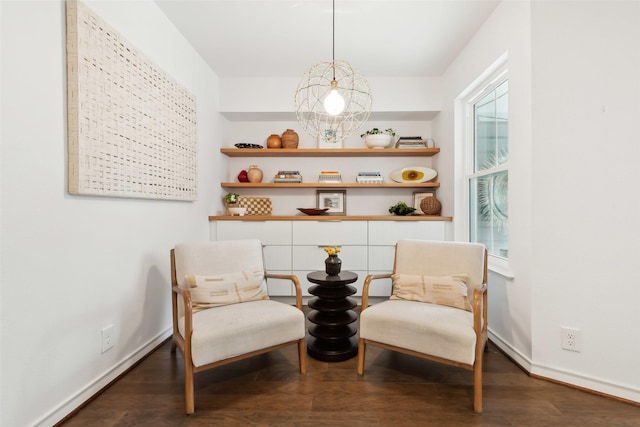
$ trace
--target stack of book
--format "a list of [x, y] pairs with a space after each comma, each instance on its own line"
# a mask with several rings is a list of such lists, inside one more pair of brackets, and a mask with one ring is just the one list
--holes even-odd
[[427, 144], [425, 139], [424, 141], [421, 136], [410, 136], [408, 137], [400, 137], [394, 146], [397, 148], [426, 148]]
[[357, 184], [358, 183], [382, 183], [385, 181], [384, 180], [381, 175], [380, 172], [358, 172], [356, 179]]
[[273, 183], [302, 183], [302, 177], [299, 171], [278, 171], [274, 178]]
[[342, 181], [341, 175], [340, 172], [336, 171], [321, 171], [319, 175], [318, 183], [341, 183]]

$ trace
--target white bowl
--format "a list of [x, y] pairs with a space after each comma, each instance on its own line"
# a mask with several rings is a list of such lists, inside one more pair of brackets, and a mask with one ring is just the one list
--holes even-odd
[[230, 216], [244, 216], [246, 212], [247, 208], [245, 207], [230, 207], [228, 208]]
[[365, 135], [364, 140], [365, 144], [370, 148], [386, 148], [392, 143], [393, 137], [387, 134], [374, 134], [372, 135]]

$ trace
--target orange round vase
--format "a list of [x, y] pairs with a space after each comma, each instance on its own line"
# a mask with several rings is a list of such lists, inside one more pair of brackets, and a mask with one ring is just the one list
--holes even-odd
[[282, 141], [280, 136], [276, 134], [271, 134], [267, 139], [267, 148], [282, 148]]

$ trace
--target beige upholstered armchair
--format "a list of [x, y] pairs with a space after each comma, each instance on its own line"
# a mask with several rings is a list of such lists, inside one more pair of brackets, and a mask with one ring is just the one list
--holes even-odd
[[[179, 244], [170, 251], [171, 266], [173, 327], [172, 353], [178, 348], [184, 359], [185, 385], [185, 407], [187, 415], [195, 412], [193, 374], [290, 345], [298, 345], [299, 368], [301, 373], [306, 372], [305, 331], [305, 319], [302, 309], [302, 296], [299, 281], [295, 275], [278, 275], [265, 273], [262, 246], [260, 240], [238, 240]], [[290, 279], [296, 290], [296, 307], [268, 299], [266, 284], [268, 278]]]
[[[366, 277], [363, 290], [357, 374], [363, 375], [364, 371], [366, 345], [372, 345], [473, 371], [474, 391], [473, 407], [475, 412], [482, 413], [482, 360], [487, 338], [487, 251], [483, 245], [473, 243], [402, 240], [396, 244], [393, 274], [370, 275]], [[390, 299], [368, 307], [368, 292], [373, 280], [392, 278], [392, 294]]]

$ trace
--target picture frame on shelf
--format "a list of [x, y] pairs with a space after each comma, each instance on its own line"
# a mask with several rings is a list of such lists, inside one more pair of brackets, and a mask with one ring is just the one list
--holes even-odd
[[423, 190], [419, 192], [414, 192], [413, 195], [413, 206], [416, 210], [418, 212], [422, 213], [422, 211], [420, 205], [422, 200], [427, 197], [435, 197], [435, 189], [429, 189], [427, 190]]
[[346, 190], [316, 190], [317, 200], [316, 207], [320, 209], [328, 208], [326, 214], [331, 215], [346, 215]]
[[320, 134], [318, 138], [318, 148], [331, 149], [338, 149], [343, 148], [343, 133], [342, 124], [335, 125], [327, 124], [321, 124]]

